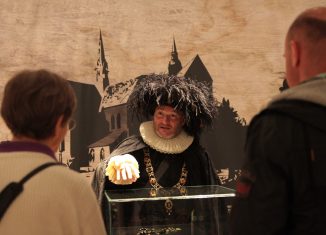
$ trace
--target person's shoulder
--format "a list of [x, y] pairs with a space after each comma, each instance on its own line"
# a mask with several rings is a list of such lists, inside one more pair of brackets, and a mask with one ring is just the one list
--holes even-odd
[[286, 119], [291, 119], [291, 118], [288, 114], [288, 113], [287, 109], [288, 105], [287, 103], [283, 103], [283, 101], [279, 101], [281, 102], [273, 103], [271, 104], [262, 110], [251, 119], [248, 130], [254, 129], [252, 128], [257, 128], [257, 126], [263, 126], [261, 125], [268, 127], [268, 126], [272, 126], [280, 124]]
[[44, 195], [46, 194], [52, 198], [58, 196], [63, 198], [68, 197], [66, 198], [81, 197], [92, 197], [93, 192], [91, 187], [90, 180], [88, 180], [85, 174], [82, 174], [69, 168], [68, 166], [62, 165], [55, 165], [50, 167], [49, 167], [38, 173], [31, 179], [29, 183], [29, 187], [33, 188], [37, 191], [41, 191]]
[[122, 146], [129, 143], [138, 142], [142, 142], [142, 140], [141, 136], [137, 135], [132, 135], [126, 138], [122, 141], [121, 142], [118, 146]]
[[201, 145], [198, 139], [195, 139], [193, 143], [182, 153], [188, 156], [185, 156], [188, 158], [194, 156], [198, 159], [202, 159], [202, 158], [206, 159], [208, 158], [208, 154], [206, 149]]
[[193, 143], [188, 147], [187, 151], [192, 151], [197, 150], [195, 151], [205, 152], [206, 150], [201, 144], [199, 140], [198, 139], [194, 139]]
[[110, 155], [111, 157], [114, 156], [129, 153], [143, 148], [147, 146], [146, 145], [141, 137], [141, 136], [134, 135], [125, 139], [120, 143], [118, 145]]
[[261, 145], [265, 146], [264, 148], [272, 145], [269, 143], [275, 143], [279, 141], [285, 141], [284, 138], [287, 138], [289, 134], [291, 134], [293, 130], [298, 123], [293, 122], [292, 118], [288, 116], [278, 112], [274, 112], [273, 110], [266, 108], [253, 117], [248, 126], [246, 134], [246, 146], [252, 144], [256, 146]]
[[[322, 116], [326, 118], [326, 108], [317, 104], [310, 102], [299, 100], [278, 100], [278, 101], [271, 103], [264, 109], [252, 118], [249, 126], [249, 130], [262, 127], [266, 128], [270, 127], [271, 128], [282, 126], [282, 127], [286, 126], [290, 127], [294, 125], [296, 126], [302, 123], [313, 125], [318, 127], [325, 126], [324, 122], [320, 120]], [[326, 129], [326, 127], [323, 128]]]
[[[294, 143], [296, 138], [296, 142], [301, 142], [303, 137], [305, 133], [304, 122], [298, 118], [295, 113], [297, 104], [285, 102], [281, 101], [283, 102], [274, 103], [270, 105], [255, 116], [254, 116], [249, 125], [247, 131], [246, 146], [254, 145], [258, 148], [262, 148], [266, 150], [263, 151], [270, 151], [272, 152], [278, 149], [286, 149]], [[309, 113], [306, 109], [302, 114]]]
[[82, 183], [87, 182], [86, 177], [87, 176], [83, 176], [81, 173], [71, 169], [67, 166], [63, 165], [60, 165], [52, 167], [52, 169], [49, 169], [49, 175], [50, 173], [59, 180], [65, 180], [66, 182], [77, 183]]

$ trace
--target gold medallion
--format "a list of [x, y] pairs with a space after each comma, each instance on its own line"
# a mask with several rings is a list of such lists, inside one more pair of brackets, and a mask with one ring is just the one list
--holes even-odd
[[172, 211], [173, 205], [172, 201], [169, 199], [168, 198], [165, 202], [165, 208], [168, 215], [171, 215]]

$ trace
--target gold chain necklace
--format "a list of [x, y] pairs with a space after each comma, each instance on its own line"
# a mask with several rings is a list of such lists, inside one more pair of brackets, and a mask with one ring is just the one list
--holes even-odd
[[[146, 167], [146, 171], [148, 175], [149, 179], [149, 182], [153, 188], [150, 191], [150, 196], [154, 197], [156, 196], [159, 189], [163, 189], [163, 186], [160, 185], [157, 180], [154, 174], [154, 170], [150, 159], [149, 148], [145, 148], [143, 149], [144, 153], [144, 162]], [[181, 194], [184, 195], [186, 194], [186, 190], [183, 186], [185, 185], [187, 178], [188, 171], [187, 171], [185, 163], [183, 163], [181, 174], [179, 180], [173, 187], [178, 189]], [[166, 212], [167, 212], [169, 216], [172, 212], [173, 204], [171, 200], [167, 199], [165, 202], [165, 206]]]

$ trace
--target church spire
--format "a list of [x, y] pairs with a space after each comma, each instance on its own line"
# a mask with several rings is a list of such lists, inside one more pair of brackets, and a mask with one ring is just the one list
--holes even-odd
[[104, 91], [106, 87], [109, 86], [109, 79], [108, 72], [109, 74], [108, 64], [105, 57], [105, 53], [104, 46], [102, 38], [101, 29], [100, 32], [99, 43], [98, 56], [97, 65], [95, 69], [96, 71], [96, 82], [102, 82], [103, 88]]
[[174, 54], [178, 55], [176, 47], [175, 39], [173, 36], [173, 44], [172, 49], [172, 53], [176, 53]]
[[171, 60], [169, 62], [168, 67], [168, 71], [169, 75], [177, 75], [178, 73], [182, 68], [181, 62], [180, 61], [178, 57], [178, 54], [175, 41], [175, 39], [173, 36], [173, 42], [171, 54]]

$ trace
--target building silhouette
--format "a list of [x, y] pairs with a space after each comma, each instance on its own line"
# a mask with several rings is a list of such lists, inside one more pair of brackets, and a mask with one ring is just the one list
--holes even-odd
[[178, 57], [178, 54], [175, 41], [175, 39], [173, 36], [173, 43], [171, 53], [171, 58], [168, 64], [168, 74], [171, 75], [177, 75], [182, 68], [181, 62], [180, 61]]
[[177, 75], [181, 76], [195, 80], [205, 83], [212, 89], [212, 86], [213, 80], [206, 67], [202, 61], [199, 55], [198, 54], [193, 58], [181, 69]]
[[109, 69], [108, 64], [106, 60], [104, 47], [104, 43], [103, 43], [101, 30], [100, 29], [99, 43], [98, 54], [98, 58], [95, 70], [96, 72], [96, 82], [95, 84], [102, 86], [102, 91], [104, 91], [106, 87], [107, 87], [110, 85], [109, 80]]
[[77, 100], [77, 108], [73, 115], [73, 119], [76, 119], [76, 127], [66, 135], [64, 140], [65, 144], [62, 145], [65, 152], [61, 153], [65, 155], [69, 154], [69, 157], [62, 162], [67, 164], [70, 168], [81, 172], [90, 169], [99, 162], [99, 154], [95, 149], [94, 161], [92, 161], [93, 166], [90, 166], [89, 155], [89, 148], [88, 146], [107, 134], [109, 127], [106, 121], [104, 113], [98, 111], [98, 105], [101, 101], [101, 97], [96, 86], [91, 84], [87, 84], [78, 82], [70, 81], [70, 83], [75, 92]]

